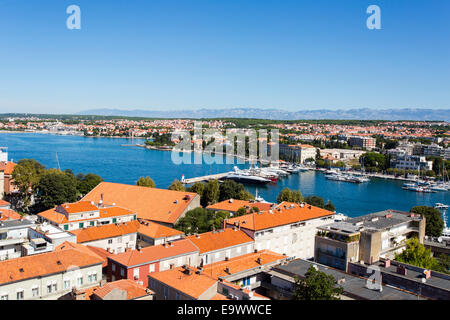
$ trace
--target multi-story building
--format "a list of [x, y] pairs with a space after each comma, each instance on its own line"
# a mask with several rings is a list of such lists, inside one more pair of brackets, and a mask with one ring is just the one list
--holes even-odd
[[75, 235], [67, 231], [63, 231], [63, 230], [57, 227], [46, 222], [38, 225], [33, 225], [29, 230], [29, 235], [28, 233], [30, 239], [41, 238], [52, 244], [55, 249], [58, 246], [67, 241], [71, 242], [76, 243], [77, 239]]
[[432, 170], [433, 163], [432, 161], [428, 161], [427, 162], [426, 157], [422, 156], [412, 155], [413, 156], [407, 155], [403, 155], [405, 156], [394, 157], [391, 161], [390, 166], [393, 168], [404, 170]]
[[242, 231], [235, 228], [229, 228], [225, 229], [193, 235], [187, 237], [195, 246], [199, 248], [199, 262], [201, 266], [209, 264], [227, 259], [231, 259], [235, 257], [250, 253], [254, 251], [254, 240]]
[[224, 221], [226, 228], [232, 228], [236, 227], [244, 232], [254, 240], [256, 250], [269, 250], [281, 254], [285, 254], [290, 257], [310, 258], [314, 257], [314, 238], [318, 227], [328, 224], [334, 220], [334, 213], [305, 203], [299, 204], [287, 202], [283, 202], [278, 205], [273, 205], [272, 209], [229, 219]]
[[353, 147], [354, 145], [363, 149], [370, 150], [374, 149], [376, 146], [376, 139], [371, 137], [355, 136], [351, 136], [348, 140], [348, 144]]
[[220, 211], [224, 211], [228, 212], [233, 216], [239, 209], [243, 208], [247, 210], [248, 212], [255, 207], [259, 209], [259, 211], [264, 211], [268, 210], [272, 207], [273, 203], [264, 202], [260, 202], [252, 200], [248, 201], [245, 200], [229, 199], [207, 206], [207, 209], [216, 212]]
[[73, 287], [81, 288], [85, 288], [99, 285], [101, 278], [102, 259], [76, 249], [69, 249], [34, 255], [0, 262], [0, 300], [34, 300], [45, 299], [43, 300], [57, 299], [71, 292]]
[[77, 243], [103, 249], [111, 253], [118, 254], [124, 252], [128, 249], [135, 249], [137, 240], [137, 232], [139, 228], [139, 222], [134, 220], [129, 222], [118, 223], [95, 227], [91, 227], [69, 231], [77, 237]]
[[14, 186], [12, 178], [12, 174], [16, 164], [10, 161], [8, 161], [8, 157], [7, 148], [0, 148], [0, 200], [4, 198], [4, 194], [8, 194], [16, 190], [15, 186]]
[[129, 250], [124, 253], [108, 256], [108, 268], [107, 272], [109, 280], [114, 281], [120, 279], [129, 279], [137, 281], [147, 287], [147, 275], [151, 273], [175, 268], [186, 264], [191, 265], [197, 265], [199, 250], [189, 239], [183, 239], [161, 245], [145, 247], [145, 248], [134, 250]]
[[341, 149], [321, 149], [320, 152], [321, 156], [325, 156], [330, 155], [335, 158], [341, 161], [343, 161], [358, 160], [365, 152], [361, 150]]
[[171, 227], [190, 210], [200, 207], [200, 196], [195, 193], [186, 192], [144, 187], [114, 183], [102, 182], [87, 194], [82, 200], [87, 201], [93, 201], [97, 203], [101, 200], [106, 204], [115, 204], [136, 212], [139, 219], [153, 221]]
[[340, 269], [346, 270], [349, 262], [363, 261], [371, 264], [383, 258], [393, 257], [396, 253], [400, 253], [406, 246], [406, 240], [414, 236], [418, 237], [421, 243], [423, 243], [425, 234], [425, 218], [417, 214], [391, 210], [386, 210], [326, 225], [318, 228], [319, 230], [315, 239], [315, 261], [327, 265]]
[[112, 205], [104, 205], [100, 199], [100, 203], [96, 203], [89, 201], [82, 201], [74, 203], [70, 203], [64, 204], [40, 213], [38, 215], [40, 222], [47, 222], [64, 230], [65, 231], [71, 231], [85, 228], [132, 221], [137, 219], [137, 212], [117, 206], [113, 203]]
[[279, 154], [285, 158], [293, 161], [298, 162], [303, 164], [306, 160], [311, 158], [315, 159], [317, 151], [316, 152], [316, 147], [309, 145], [305, 144], [291, 145], [283, 144], [279, 144]]
[[33, 224], [31, 221], [23, 219], [24, 220], [14, 220], [0, 221], [0, 260], [4, 260], [16, 258], [21, 257], [22, 253], [22, 244], [28, 241], [28, 230]]

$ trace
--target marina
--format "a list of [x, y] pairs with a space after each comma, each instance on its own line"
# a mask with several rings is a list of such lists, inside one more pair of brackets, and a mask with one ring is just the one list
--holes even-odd
[[[141, 176], [150, 176], [159, 188], [167, 188], [174, 179], [181, 180], [182, 175], [192, 183], [213, 178], [223, 178], [225, 173], [233, 172], [235, 166], [242, 170], [251, 168], [249, 163], [239, 164], [234, 157], [226, 158], [235, 164], [216, 164], [205, 160], [211, 160], [208, 155], [203, 155], [205, 161], [201, 164], [186, 163], [182, 164], [173, 164], [170, 152], [164, 152], [137, 147], [121, 147], [122, 144], [133, 144], [132, 140], [108, 138], [90, 138], [78, 136], [69, 136], [29, 133], [5, 133], [0, 135], [0, 146], [8, 147], [9, 159], [15, 162], [25, 158], [34, 158], [49, 168], [58, 168], [58, 161], [61, 170], [70, 169], [76, 174], [92, 172], [99, 175], [106, 181], [130, 184], [134, 185]], [[414, 206], [423, 205], [433, 206], [437, 203], [450, 204], [450, 192], [420, 193], [402, 189], [404, 179], [386, 179], [372, 175], [369, 182], [361, 183], [353, 183], [333, 181], [326, 178], [325, 172], [300, 167], [296, 173], [278, 176], [277, 181], [263, 184], [246, 184], [246, 189], [254, 195], [258, 195], [270, 202], [275, 202], [280, 191], [286, 187], [296, 190], [300, 190], [303, 196], [318, 195], [326, 201], [331, 200], [338, 211], [352, 217], [384, 210], [389, 208], [408, 211]], [[266, 172], [279, 170], [270, 167]]]

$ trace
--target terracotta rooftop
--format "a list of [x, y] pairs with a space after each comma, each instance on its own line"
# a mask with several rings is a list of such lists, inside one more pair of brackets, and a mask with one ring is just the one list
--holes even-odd
[[218, 280], [204, 273], [198, 274], [196, 273], [197, 269], [193, 267], [189, 267], [192, 271], [190, 275], [186, 274], [183, 268], [179, 267], [174, 269], [158, 272], [152, 273], [148, 275], [149, 279], [153, 278], [195, 299], [197, 299], [205, 292], [212, 287], [216, 285]]
[[11, 220], [18, 220], [22, 218], [22, 216], [16, 212], [12, 210], [8, 209], [0, 209], [0, 221]]
[[181, 235], [185, 234], [181, 231], [159, 224], [155, 222], [147, 221], [141, 221], [140, 225], [139, 226], [138, 233], [140, 233], [146, 236], [151, 238], [156, 239], [174, 236], [177, 235]]
[[0, 207], [3, 207], [10, 206], [10, 203], [4, 200], [0, 199]]
[[74, 230], [69, 232], [77, 236], [77, 242], [81, 243], [110, 238], [116, 237], [128, 234], [137, 233], [139, 226], [139, 221], [130, 221], [130, 222], [115, 224], [111, 224], [100, 226]]
[[240, 224], [241, 228], [257, 231], [302, 221], [333, 215], [333, 213], [327, 210], [306, 204], [299, 204], [287, 202], [283, 202], [274, 209], [257, 213], [249, 214], [233, 218], [226, 220], [227, 225], [231, 225]]
[[228, 228], [223, 230], [215, 231], [208, 232], [196, 235], [185, 237], [190, 240], [200, 249], [200, 254], [213, 251], [242, 244], [247, 243], [253, 242], [253, 239], [243, 232], [243, 231], [231, 228]]
[[288, 257], [271, 251], [263, 250], [258, 252], [254, 253], [247, 254], [233, 258], [227, 261], [221, 261], [210, 264], [203, 267], [204, 273], [209, 275], [215, 278], [224, 277], [237, 273], [259, 267], [271, 263], [280, 262]]
[[139, 284], [134, 281], [127, 279], [123, 279], [116, 281], [107, 283], [100, 287], [99, 286], [92, 288], [88, 291], [86, 291], [86, 300], [92, 300], [93, 296], [94, 295], [102, 299], [103, 299], [110, 293], [115, 289], [122, 290], [127, 292], [127, 300], [131, 300], [143, 297], [153, 293], [154, 292]]
[[186, 239], [182, 239], [171, 242], [171, 245], [164, 246], [166, 245], [151, 246], [143, 248], [139, 250], [132, 250], [122, 253], [110, 256], [109, 259], [127, 267], [130, 267], [138, 265], [145, 264], [181, 255], [198, 252], [199, 250], [190, 240]]
[[110, 253], [105, 250], [99, 248], [88, 246], [81, 244], [77, 244], [72, 242], [66, 241], [65, 242], [61, 244], [53, 250], [55, 251], [59, 251], [71, 249], [75, 249], [86, 254], [91, 255], [96, 258], [98, 258], [102, 259], [103, 263], [102, 262], [102, 267], [106, 267], [107, 265], [107, 256], [111, 255], [111, 253]]
[[207, 209], [217, 210], [221, 210], [233, 212], [237, 212], [240, 208], [247, 207], [251, 208], [256, 207], [260, 209], [260, 211], [269, 210], [273, 203], [255, 202], [232, 199], [228, 199], [208, 206]]
[[55, 210], [60, 213], [64, 213], [68, 214], [73, 213], [79, 213], [84, 212], [95, 211], [99, 209], [98, 206], [89, 201], [80, 201], [78, 202], [72, 203], [68, 203], [57, 206]]
[[138, 218], [172, 224], [174, 224], [192, 201], [198, 195], [195, 193], [176, 191], [154, 188], [143, 187], [116, 183], [102, 182], [84, 197], [83, 200], [98, 202], [103, 193], [104, 203], [115, 203], [120, 206], [131, 209], [137, 213]]
[[4, 171], [4, 174], [7, 175], [11, 175], [14, 169], [17, 164], [9, 161], [10, 162], [0, 162], [0, 171]]
[[75, 248], [71, 248], [71, 249], [59, 250], [52, 252], [22, 257], [4, 261], [0, 261], [0, 284], [4, 284], [8, 283], [47, 275], [67, 271], [71, 266], [85, 267], [93, 265], [102, 264], [103, 260], [93, 254], [89, 254], [82, 250]]
[[[96, 217], [77, 220], [71, 220], [70, 223], [83, 221], [96, 220], [100, 218], [117, 217], [127, 215], [131, 215], [135, 213], [130, 210], [117, 206], [112, 206], [108, 207], [98, 208], [100, 217]], [[57, 207], [47, 210], [38, 214], [41, 217], [58, 224], [64, 224], [69, 223], [69, 221], [66, 216], [66, 215], [57, 211]], [[88, 207], [83, 204], [76, 208], [80, 208], [83, 206]], [[87, 210], [90, 211], [96, 211], [94, 210]], [[78, 211], [81, 212], [87, 212], [85, 211]]]

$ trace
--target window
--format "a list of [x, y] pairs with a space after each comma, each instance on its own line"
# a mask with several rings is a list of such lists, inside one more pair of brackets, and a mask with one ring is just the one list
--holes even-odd
[[114, 223], [118, 222], [117, 221], [117, 218], [113, 218], [112, 221]]
[[95, 273], [91, 276], [93, 277], [93, 281], [96, 282], [97, 280], [97, 273]]
[[51, 293], [52, 292], [52, 288], [51, 284], [48, 284], [47, 287], [47, 293]]
[[9, 300], [9, 298], [8, 294], [4, 294], [6, 295], [2, 295], [0, 298], [0, 300]]
[[39, 290], [36, 286], [36, 288], [32, 288], [32, 296], [35, 297], [39, 296]]
[[22, 290], [23, 291], [18, 291], [17, 294], [17, 300], [23, 300], [24, 298], [24, 291]]
[[70, 280], [65, 280], [64, 283], [64, 289], [70, 289]]
[[112, 244], [113, 240], [112, 239], [108, 239], [108, 244]]
[[55, 282], [52, 286], [53, 291], [56, 292], [57, 290], [57, 285]]
[[79, 286], [83, 285], [83, 277], [78, 277], [77, 280], [77, 285], [81, 285]]
[[79, 223], [79, 227], [81, 230], [84, 226], [84, 223]]
[[112, 271], [115, 272], [116, 270], [116, 266], [113, 262], [112, 267]]
[[95, 222], [93, 221], [91, 221], [90, 224], [90, 226], [94, 226]]
[[122, 237], [119, 237], [117, 240], [118, 243], [122, 243]]
[[92, 282], [92, 275], [89, 274], [88, 277], [88, 282]]
[[155, 264], [151, 264], [149, 267], [149, 272], [155, 272]]
[[121, 276], [124, 276], [125, 274], [125, 269], [123, 268], [121, 268], [120, 272]]
[[164, 299], [168, 300], [166, 299], [168, 299], [168, 293], [169, 295], [168, 291], [169, 291], [167, 286], [164, 286]]
[[133, 268], [133, 275], [135, 279], [139, 279], [139, 268], [135, 268], [134, 270]]
[[66, 232], [69, 228], [69, 226], [68, 225], [64, 225], [64, 230], [66, 230]]

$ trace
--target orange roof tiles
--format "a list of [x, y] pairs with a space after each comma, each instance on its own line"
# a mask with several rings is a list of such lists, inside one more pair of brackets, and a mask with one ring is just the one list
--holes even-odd
[[185, 234], [181, 231], [171, 228], [162, 225], [155, 222], [147, 221], [142, 221], [140, 225], [139, 226], [138, 233], [139, 233], [154, 239], [164, 238], [179, 235], [183, 235]]
[[0, 209], [0, 221], [13, 220], [18, 220], [22, 218], [22, 216], [16, 212], [12, 210], [8, 209]]
[[78, 201], [80, 202], [62, 204], [62, 205], [56, 207], [56, 211], [60, 213], [78, 213], [85, 212], [94, 211], [98, 210], [98, 207], [94, 204], [89, 201]]
[[127, 292], [127, 300], [131, 300], [143, 297], [153, 293], [154, 292], [137, 283], [131, 280], [127, 279], [123, 279], [116, 281], [107, 283], [101, 287], [95, 287], [92, 291], [91, 298], [92, 300], [92, 295], [98, 296], [99, 298], [103, 299], [111, 292], [115, 289], [122, 290]]
[[136, 212], [139, 218], [167, 223], [174, 224], [192, 201], [196, 197], [200, 197], [195, 193], [176, 191], [154, 188], [143, 187], [116, 183], [102, 182], [86, 195], [83, 200], [93, 201], [98, 202], [103, 193], [104, 203], [115, 203], [120, 206], [128, 208]]
[[131, 221], [125, 223], [115, 224], [111, 224], [100, 226], [74, 230], [69, 232], [77, 236], [77, 242], [80, 243], [89, 242], [109, 238], [117, 237], [123, 235], [129, 234], [136, 233], [139, 227], [139, 221]]
[[220, 293], [218, 293], [209, 300], [231, 300], [231, 299], [224, 295]]
[[184, 254], [199, 252], [199, 250], [190, 240], [186, 239], [174, 241], [170, 245], [164, 246], [166, 245], [151, 246], [143, 248], [140, 250], [133, 250], [118, 254], [110, 256], [109, 259], [114, 261], [124, 266], [130, 267], [157, 261], [180, 255], [186, 255]]
[[18, 258], [4, 261], [0, 261], [0, 284], [4, 284], [47, 275], [66, 271], [72, 266], [85, 267], [93, 265], [102, 264], [103, 260], [96, 256], [75, 248], [71, 248], [72, 249], [58, 250], [52, 252]]
[[283, 202], [274, 209], [270, 211], [265, 211], [258, 213], [249, 214], [233, 218], [226, 220], [226, 223], [230, 225], [239, 224], [241, 228], [245, 228], [254, 231], [266, 229], [302, 221], [328, 216], [335, 214], [330, 211], [306, 204], [301, 205], [299, 204], [287, 202]]
[[197, 299], [205, 292], [212, 287], [217, 285], [217, 280], [211, 277], [205, 273], [197, 274], [195, 271], [198, 269], [190, 267], [193, 272], [189, 275], [184, 273], [184, 269], [181, 267], [173, 269], [149, 274], [147, 277], [155, 279], [195, 299]]
[[4, 174], [7, 175], [11, 175], [14, 169], [17, 164], [9, 161], [10, 162], [0, 162], [0, 171], [4, 171]]
[[[83, 221], [96, 220], [100, 218], [115, 217], [134, 214], [134, 212], [130, 210], [116, 206], [111, 207], [99, 208], [95, 207], [99, 210], [100, 217], [89, 218], [77, 220], [73, 220], [69, 221], [66, 216], [66, 215], [57, 211], [57, 207], [45, 211], [38, 214], [41, 217], [58, 224], [65, 224], [71, 222], [71, 223], [76, 222]], [[80, 212], [87, 212], [85, 211], [77, 211]], [[91, 211], [96, 211], [94, 210], [88, 210]], [[80, 208], [81, 206], [76, 207]], [[70, 212], [73, 213], [75, 212]]]
[[82, 244], [78, 244], [67, 241], [65, 241], [65, 242], [61, 244], [54, 249], [54, 251], [59, 251], [71, 249], [75, 249], [86, 254], [91, 255], [96, 258], [102, 259], [102, 267], [106, 267], [107, 265], [107, 256], [111, 255], [111, 253], [110, 253], [105, 250], [99, 248], [88, 246]]
[[239, 230], [235, 230], [231, 228], [226, 229], [222, 230], [203, 233], [198, 235], [189, 236], [186, 238], [190, 240], [200, 249], [200, 253], [210, 252], [224, 248], [230, 247], [247, 243], [253, 242], [253, 239], [243, 232]]
[[5, 207], [10, 205], [10, 203], [1, 199], [0, 200], [0, 207]]
[[225, 200], [208, 206], [207, 209], [217, 210], [221, 210], [233, 212], [237, 212], [240, 208], [248, 206], [249, 208], [257, 207], [262, 211], [271, 209], [272, 203], [254, 202], [232, 199], [228, 199], [230, 200]]
[[[287, 256], [276, 253], [267, 250], [263, 250], [258, 252], [254, 253], [247, 254], [233, 258], [227, 261], [221, 261], [210, 264], [203, 267], [204, 273], [216, 278], [229, 276], [229, 275], [237, 273], [259, 267], [266, 264], [280, 262], [284, 259], [287, 259]], [[258, 263], [258, 259], [260, 259], [260, 263]], [[227, 272], [227, 267], [229, 272]]]

